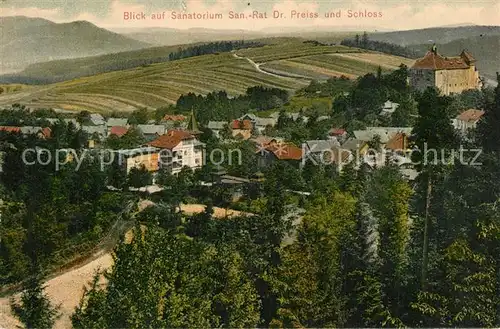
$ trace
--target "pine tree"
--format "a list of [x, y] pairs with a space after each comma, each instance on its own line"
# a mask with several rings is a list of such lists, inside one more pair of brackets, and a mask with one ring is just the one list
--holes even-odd
[[36, 273], [27, 280], [23, 286], [24, 290], [21, 295], [20, 304], [13, 299], [11, 301], [11, 310], [14, 316], [17, 317], [26, 329], [51, 329], [59, 316], [59, 310], [60, 306], [53, 306], [49, 299], [45, 294], [41, 276], [39, 271], [35, 270]]
[[451, 151], [456, 145], [457, 137], [451, 122], [451, 117], [448, 108], [451, 101], [449, 97], [439, 95], [439, 91], [435, 88], [428, 88], [420, 98], [418, 107], [419, 117], [413, 129], [413, 133], [416, 137], [414, 142], [420, 152], [412, 153], [412, 161], [417, 164], [416, 169], [420, 172], [417, 180], [423, 195], [421, 199], [425, 200], [425, 204], [423, 208], [424, 226], [423, 253], [421, 271], [421, 279], [422, 285], [425, 289], [427, 279], [429, 244], [429, 234], [431, 222], [431, 205], [433, 186], [437, 180], [441, 179], [442, 175], [446, 168], [446, 161], [449, 159]]

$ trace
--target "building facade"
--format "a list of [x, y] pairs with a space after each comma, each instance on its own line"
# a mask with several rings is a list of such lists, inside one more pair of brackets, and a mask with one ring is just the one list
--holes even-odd
[[476, 61], [472, 55], [464, 50], [459, 56], [453, 57], [445, 57], [439, 54], [435, 46], [422, 58], [417, 60], [414, 65], [410, 68], [410, 74], [409, 81], [412, 88], [422, 91], [429, 87], [437, 87], [444, 95], [457, 94], [467, 90], [476, 89], [480, 89], [481, 83], [476, 65]]
[[164, 169], [173, 174], [178, 174], [184, 166], [194, 169], [202, 168], [204, 155], [204, 144], [199, 141], [196, 137], [187, 131], [179, 130], [172, 130], [147, 144], [150, 146], [160, 148], [159, 156], [160, 168]]
[[468, 109], [457, 116], [452, 122], [454, 126], [459, 132], [463, 134], [467, 134], [469, 130], [475, 129], [477, 124], [484, 114], [485, 112], [481, 110], [475, 109]]
[[159, 149], [152, 147], [139, 147], [141, 148], [117, 150], [117, 152], [121, 165], [125, 168], [127, 175], [133, 167], [138, 169], [143, 168], [150, 172], [154, 172], [158, 171], [159, 167]]

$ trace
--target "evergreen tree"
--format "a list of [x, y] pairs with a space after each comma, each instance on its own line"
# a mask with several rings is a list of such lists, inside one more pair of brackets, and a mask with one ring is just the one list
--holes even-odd
[[493, 101], [487, 103], [485, 109], [485, 113], [478, 125], [478, 134], [480, 138], [481, 143], [485, 152], [493, 152], [500, 155], [500, 142], [499, 144], [500, 136], [500, 74], [497, 72], [497, 81], [498, 83], [495, 89], [495, 96]]
[[45, 294], [41, 276], [39, 270], [36, 270], [34, 274], [29, 277], [23, 285], [24, 289], [19, 303], [12, 299], [11, 302], [11, 310], [13, 314], [23, 325], [27, 329], [48, 329], [53, 328], [55, 322], [59, 316], [59, 306], [53, 306], [49, 299]]
[[455, 148], [457, 139], [453, 126], [451, 124], [451, 117], [448, 108], [450, 104], [450, 98], [445, 96], [440, 96], [438, 90], [434, 88], [428, 88], [419, 99], [418, 111], [419, 116], [412, 133], [416, 136], [414, 142], [419, 151], [412, 154], [412, 161], [416, 164], [416, 168], [419, 172], [418, 181], [422, 196], [421, 200], [424, 200], [425, 205], [420, 209], [424, 219], [424, 228], [423, 251], [421, 271], [421, 278], [422, 286], [425, 287], [427, 283], [427, 276], [429, 257], [429, 234], [432, 214], [430, 214], [433, 185], [442, 178], [445, 171], [447, 162], [453, 154], [452, 151]]

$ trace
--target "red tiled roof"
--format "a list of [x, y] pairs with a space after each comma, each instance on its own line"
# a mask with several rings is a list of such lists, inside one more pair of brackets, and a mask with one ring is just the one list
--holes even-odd
[[330, 130], [330, 134], [331, 136], [335, 136], [344, 135], [346, 132], [346, 130], [341, 128], [334, 128]]
[[8, 126], [0, 126], [0, 131], [4, 131], [14, 133], [20, 133], [21, 131], [20, 127]]
[[398, 132], [385, 144], [385, 148], [388, 149], [395, 151], [398, 150], [406, 150], [408, 147], [408, 138], [406, 134], [404, 133]]
[[298, 160], [302, 159], [302, 149], [292, 144], [282, 143], [277, 143], [273, 142], [265, 146], [265, 150], [271, 152], [280, 160]]
[[117, 135], [115, 136], [120, 137], [126, 134], [128, 130], [128, 128], [127, 127], [117, 126], [113, 126], [110, 131], [110, 135]]
[[154, 147], [166, 149], [172, 149], [178, 145], [182, 140], [186, 140], [188, 139], [195, 138], [193, 135], [186, 131], [180, 130], [170, 130], [165, 134], [160, 136], [156, 139], [147, 144]]
[[163, 117], [163, 121], [183, 121], [187, 118], [183, 115], [175, 115], [167, 114]]
[[417, 69], [447, 70], [450, 69], [466, 69], [470, 66], [462, 56], [458, 57], [444, 57], [432, 51], [428, 51], [424, 57], [416, 61], [412, 68]]
[[485, 112], [481, 110], [473, 109], [468, 109], [460, 114], [457, 118], [458, 120], [466, 122], [475, 122], [479, 120], [484, 114]]
[[231, 128], [234, 129], [251, 130], [253, 126], [251, 121], [249, 120], [233, 120], [231, 124]]

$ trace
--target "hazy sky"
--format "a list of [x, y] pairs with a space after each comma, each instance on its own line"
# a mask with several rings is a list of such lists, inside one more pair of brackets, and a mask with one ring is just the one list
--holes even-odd
[[[281, 27], [328, 26], [341, 28], [343, 26], [361, 26], [391, 29], [407, 29], [468, 23], [488, 25], [498, 25], [500, 21], [500, 0], [456, 0], [452, 1], [434, 0], [414, 0], [398, 1], [394, 0], [378, 1], [327, 0], [305, 1], [275, 0], [141, 0], [0, 0], [0, 16], [22, 15], [34, 17], [40, 17], [59, 22], [78, 20], [87, 20], [101, 27], [163, 27], [182, 28], [199, 27], [229, 29], [247, 29], [252, 30]], [[224, 18], [215, 20], [171, 20], [172, 12], [199, 13], [221, 13]], [[239, 20], [229, 19], [229, 11], [250, 13], [254, 10], [267, 13], [268, 19], [247, 19]], [[374, 12], [383, 17], [348, 18], [348, 10]], [[143, 12], [148, 16], [148, 20], [140, 21], [124, 20], [124, 12]], [[318, 18], [293, 19], [289, 17], [292, 10], [319, 14]], [[274, 10], [282, 12], [287, 17], [275, 20], [271, 17]], [[341, 17], [324, 18], [326, 12], [337, 12], [341, 9]], [[150, 18], [150, 14], [163, 14], [164, 11], [166, 19], [154, 20]]]

